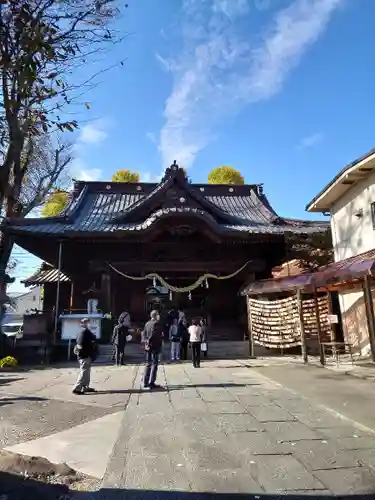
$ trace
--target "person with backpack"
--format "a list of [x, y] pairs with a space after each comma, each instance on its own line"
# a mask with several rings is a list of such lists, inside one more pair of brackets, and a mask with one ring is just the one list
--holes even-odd
[[77, 381], [72, 392], [77, 395], [81, 395], [90, 392], [95, 392], [95, 390], [90, 387], [91, 367], [97, 356], [98, 350], [96, 338], [89, 327], [89, 318], [81, 319], [81, 330], [78, 335], [76, 340], [76, 344], [74, 348], [74, 353], [77, 355], [79, 363], [79, 373]]
[[180, 333], [178, 327], [178, 319], [174, 318], [169, 331], [169, 339], [171, 343], [171, 361], [179, 361], [180, 357]]
[[151, 390], [159, 387], [156, 382], [159, 360], [159, 356], [162, 349], [163, 339], [163, 330], [164, 326], [160, 319], [160, 314], [156, 309], [150, 312], [150, 320], [146, 323], [142, 332], [142, 343], [144, 346], [146, 357], [146, 366], [143, 386]]

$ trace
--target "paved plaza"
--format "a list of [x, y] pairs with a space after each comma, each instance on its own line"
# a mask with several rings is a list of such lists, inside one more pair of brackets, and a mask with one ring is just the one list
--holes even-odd
[[78, 493], [77, 498], [124, 498], [128, 499], [210, 498], [213, 494], [236, 497], [246, 493], [251, 498], [262, 498], [268, 495], [308, 496], [333, 495], [348, 496], [358, 494], [370, 497], [375, 493], [375, 448], [374, 417], [367, 415], [375, 405], [375, 397], [371, 392], [372, 382], [359, 380], [321, 368], [298, 366], [274, 362], [238, 361], [206, 361], [199, 370], [188, 364], [169, 364], [160, 367], [159, 382], [165, 386], [164, 391], [150, 392], [141, 390], [142, 367], [135, 365], [123, 367], [95, 366], [92, 378], [99, 393], [76, 397], [70, 393], [77, 372], [74, 367], [56, 368], [9, 375], [3, 373], [0, 388], [0, 439], [4, 448], [26, 454], [43, 456], [53, 461], [65, 461], [72, 467], [102, 480], [101, 491], [89, 495]]

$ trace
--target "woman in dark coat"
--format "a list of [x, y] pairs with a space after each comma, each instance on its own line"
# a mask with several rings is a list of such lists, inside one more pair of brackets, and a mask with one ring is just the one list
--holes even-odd
[[186, 319], [184, 317], [178, 324], [178, 332], [180, 340], [180, 359], [183, 360], [187, 360], [187, 356], [189, 340], [189, 333], [187, 327]]

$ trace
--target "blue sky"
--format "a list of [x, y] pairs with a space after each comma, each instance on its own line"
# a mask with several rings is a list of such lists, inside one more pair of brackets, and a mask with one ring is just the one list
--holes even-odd
[[[84, 121], [75, 137], [75, 159], [71, 169], [73, 177], [90, 180], [107, 180], [115, 170], [123, 168], [139, 171], [144, 181], [155, 181], [173, 160], [186, 167], [193, 181], [204, 183], [211, 168], [227, 163], [241, 171], [248, 183], [263, 182], [265, 192], [274, 208], [282, 216], [312, 218], [304, 210], [305, 205], [343, 166], [374, 147], [375, 73], [373, 62], [375, 1], [365, 0], [129, 0], [129, 5], [117, 26], [121, 33], [130, 33], [123, 42], [108, 53], [104, 60], [97, 62], [95, 68], [116, 67], [100, 76], [100, 83], [86, 96], [91, 108], [80, 115]], [[10, 289], [21, 290], [19, 280], [31, 273], [38, 261], [16, 250], [17, 259], [24, 261], [17, 268], [17, 283]], [[90, 67], [81, 71], [84, 77], [94, 70]], [[115, 65], [123, 59], [124, 65]]]

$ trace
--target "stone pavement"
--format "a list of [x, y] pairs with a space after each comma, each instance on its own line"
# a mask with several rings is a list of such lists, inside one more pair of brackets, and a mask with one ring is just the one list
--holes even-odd
[[118, 367], [110, 366], [95, 366], [92, 372], [92, 384], [102, 390], [97, 393], [80, 396], [73, 395], [71, 391], [77, 375], [76, 363], [66, 367], [51, 367], [16, 373], [0, 373], [0, 444], [8, 450], [34, 456], [41, 456], [53, 462], [65, 462], [76, 470], [99, 478], [103, 476], [119, 430], [124, 410], [129, 400], [136, 375], [138, 370], [137, 366]]
[[167, 391], [138, 393], [132, 396], [125, 412], [120, 432], [104, 478], [100, 498], [143, 498], [142, 493], [150, 492], [146, 498], [165, 498], [168, 491], [182, 492], [239, 494], [244, 493], [257, 496], [266, 494], [311, 495], [375, 494], [375, 434], [370, 429], [360, 428], [348, 420], [268, 378], [259, 372], [260, 368], [248, 368], [241, 362], [226, 362], [203, 363], [201, 369], [194, 369], [190, 364], [168, 365], [160, 371], [160, 381], [166, 385]]
[[252, 498], [268, 498], [273, 494], [284, 494], [290, 497], [358, 494], [375, 497], [375, 399], [372, 382], [352, 378], [318, 367], [302, 365], [285, 360], [258, 360], [204, 361], [200, 369], [194, 369], [190, 363], [170, 364], [160, 367], [159, 381], [167, 387], [165, 391], [151, 392], [140, 390], [143, 367], [132, 365], [124, 367], [96, 366], [93, 370], [93, 384], [100, 390], [97, 394], [75, 397], [70, 392], [77, 373], [76, 367], [52, 368], [25, 373], [0, 375], [0, 437], [4, 446], [22, 453], [44, 456], [52, 461], [64, 461], [76, 469], [98, 477], [104, 476], [100, 492], [90, 494], [78, 493], [77, 498], [142, 500], [207, 499], [220, 494], [226, 499], [245, 494]]

